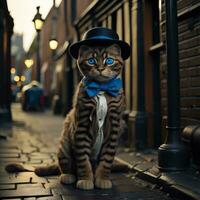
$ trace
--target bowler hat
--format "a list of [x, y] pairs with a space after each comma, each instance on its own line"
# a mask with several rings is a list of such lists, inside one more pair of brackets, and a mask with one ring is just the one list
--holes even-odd
[[130, 55], [130, 48], [129, 44], [121, 40], [119, 40], [119, 37], [117, 33], [110, 29], [106, 28], [99, 27], [95, 27], [87, 31], [84, 35], [82, 40], [78, 42], [74, 43], [69, 47], [69, 51], [72, 57], [76, 59], [78, 58], [78, 55], [79, 49], [82, 45], [95, 46], [106, 46], [114, 44], [117, 44], [121, 49], [121, 53], [122, 57], [124, 60], [128, 58]]

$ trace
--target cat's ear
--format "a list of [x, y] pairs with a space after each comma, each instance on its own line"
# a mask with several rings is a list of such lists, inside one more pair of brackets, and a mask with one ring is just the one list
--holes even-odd
[[83, 55], [85, 55], [83, 54], [89, 52], [87, 51], [92, 51], [92, 48], [88, 47], [90, 46], [83, 45], [81, 47], [80, 45], [79, 52], [79, 57]]
[[114, 54], [121, 55], [121, 48], [118, 46], [120, 45], [114, 44], [106, 48], [107, 51], [111, 51], [116, 53]]

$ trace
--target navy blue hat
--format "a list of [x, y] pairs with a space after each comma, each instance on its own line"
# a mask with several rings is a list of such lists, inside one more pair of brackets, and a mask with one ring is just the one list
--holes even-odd
[[78, 58], [78, 55], [80, 46], [84, 45], [93, 46], [105, 46], [115, 44], [117, 44], [121, 49], [122, 58], [125, 60], [126, 59], [130, 56], [130, 48], [129, 44], [121, 40], [119, 40], [119, 37], [117, 33], [112, 30], [107, 28], [97, 27], [89, 30], [85, 33], [82, 40], [73, 44], [69, 47], [69, 51], [72, 57], [76, 59]]

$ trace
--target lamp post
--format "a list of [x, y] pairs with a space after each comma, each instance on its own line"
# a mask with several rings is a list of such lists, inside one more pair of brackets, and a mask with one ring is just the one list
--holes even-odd
[[56, 50], [58, 46], [58, 41], [56, 39], [52, 38], [49, 40], [49, 46], [51, 50]]
[[168, 77], [168, 124], [167, 129], [168, 133], [166, 143], [160, 146], [158, 152], [158, 160], [159, 168], [164, 171], [176, 171], [183, 170], [188, 167], [189, 163], [189, 152], [180, 139], [180, 105], [179, 70], [178, 47], [178, 35], [177, 12], [177, 1], [173, 0], [165, 0], [166, 12], [166, 25], [167, 47], [167, 55]]
[[35, 29], [37, 32], [37, 53], [36, 57], [37, 62], [36, 66], [37, 68], [36, 72], [37, 70], [37, 75], [36, 77], [38, 78], [36, 78], [39, 83], [40, 81], [40, 55], [39, 51], [40, 43], [40, 31], [43, 25], [44, 21], [42, 18], [42, 16], [39, 11], [40, 7], [39, 6], [35, 9], [37, 9], [37, 11], [36, 15], [35, 15], [33, 20], [35, 28]]

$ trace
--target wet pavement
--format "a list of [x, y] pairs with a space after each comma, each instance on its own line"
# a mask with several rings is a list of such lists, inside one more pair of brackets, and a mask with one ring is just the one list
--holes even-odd
[[42, 199], [53, 200], [80, 200], [85, 199], [90, 200], [97, 199], [114, 200], [170, 200], [174, 199], [168, 193], [164, 193], [156, 184], [152, 184], [137, 177], [137, 172], [127, 173], [114, 173], [110, 175], [113, 183], [113, 188], [108, 190], [95, 189], [91, 191], [84, 191], [76, 189], [74, 185], [63, 185], [59, 183], [58, 176], [39, 177], [32, 172], [24, 172], [13, 174], [8, 174], [4, 169], [6, 164], [16, 162], [24, 164], [30, 167], [35, 166], [41, 166], [53, 163], [56, 163], [56, 150], [60, 132], [62, 128], [63, 118], [59, 116], [53, 116], [49, 110], [42, 113], [26, 113], [22, 112], [19, 104], [14, 104], [12, 107], [14, 123], [12, 127], [5, 127], [0, 129], [0, 178], [0, 199], [13, 199], [17, 200], [21, 199], [28, 200]]

